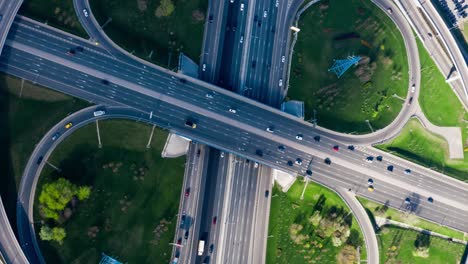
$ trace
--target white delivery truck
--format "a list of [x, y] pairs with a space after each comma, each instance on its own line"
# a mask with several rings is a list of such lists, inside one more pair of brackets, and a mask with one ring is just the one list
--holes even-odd
[[199, 256], [203, 255], [204, 250], [205, 242], [204, 240], [200, 240], [198, 246], [198, 254]]

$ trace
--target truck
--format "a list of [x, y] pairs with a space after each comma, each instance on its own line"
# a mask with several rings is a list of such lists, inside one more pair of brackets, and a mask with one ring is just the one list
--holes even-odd
[[198, 246], [198, 255], [201, 256], [203, 255], [204, 251], [205, 242], [204, 240], [200, 240]]

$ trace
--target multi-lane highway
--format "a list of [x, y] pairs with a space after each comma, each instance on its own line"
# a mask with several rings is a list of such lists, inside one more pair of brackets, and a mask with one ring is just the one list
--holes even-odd
[[0, 54], [1, 54], [3, 47], [5, 41], [9, 31], [11, 25], [23, 1], [24, 0], [0, 0]]

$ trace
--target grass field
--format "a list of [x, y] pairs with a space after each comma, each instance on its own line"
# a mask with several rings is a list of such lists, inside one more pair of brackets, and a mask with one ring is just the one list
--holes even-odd
[[[140, 57], [168, 68], [173, 68], [177, 66], [179, 52], [183, 52], [197, 63], [201, 50], [204, 26], [204, 22], [207, 17], [207, 0], [173, 0], [175, 8], [174, 12], [168, 17], [156, 18], [155, 11], [159, 5], [159, 1], [135, 0], [131, 1], [123, 0], [102, 0], [90, 2], [92, 10], [98, 21], [103, 25], [109, 17], [113, 20], [105, 27], [105, 31], [112, 40], [122, 47]], [[148, 56], [153, 52], [151, 58]], [[168, 63], [170, 59], [170, 66]]]
[[464, 233], [450, 228], [439, 225], [418, 217], [414, 215], [407, 215], [397, 210], [392, 208], [388, 208], [385, 212], [378, 211], [377, 208], [383, 206], [383, 205], [374, 202], [358, 196], [358, 199], [361, 203], [373, 216], [377, 216], [391, 219], [396, 221], [401, 222], [417, 227], [435, 232], [444, 235], [462, 240], [468, 241], [468, 236], [465, 236]]
[[431, 236], [430, 239], [430, 244], [427, 256], [424, 257], [416, 256], [416, 249], [414, 245], [418, 232], [391, 226], [383, 227], [378, 236], [381, 263], [400, 263], [423, 264], [429, 263], [432, 264], [460, 263], [465, 247], [464, 245], [453, 243], [443, 239]]
[[[131, 121], [115, 120], [99, 122], [103, 146], [100, 150], [97, 145], [96, 129], [94, 124], [82, 128], [65, 140], [54, 152], [49, 161], [63, 169], [60, 174], [48, 167], [42, 174], [38, 186], [38, 191], [44, 183], [60, 177], [65, 177], [75, 184], [92, 186], [92, 193], [90, 198], [77, 206], [72, 216], [64, 225], [67, 232], [67, 236], [62, 247], [56, 243], [40, 242], [41, 249], [48, 263], [98, 263], [102, 252], [115, 257], [125, 263], [169, 263], [171, 248], [170, 243], [174, 237], [175, 224], [183, 176], [185, 158], [164, 159], [160, 156], [168, 133], [156, 128], [151, 149], [145, 147], [151, 130], [150, 126]], [[38, 223], [42, 219], [35, 207], [35, 217]]]
[[66, 31], [82, 37], [86, 37], [87, 35], [77, 18], [75, 12], [73, 5], [73, 0], [28, 0], [23, 2], [19, 12], [20, 14], [44, 23], [46, 23], [52, 26]]
[[[333, 192], [317, 184], [309, 183], [304, 196], [304, 200], [299, 200], [304, 187], [304, 183], [297, 180], [287, 193], [283, 193], [276, 185], [273, 190], [270, 214], [269, 233], [267, 248], [267, 263], [336, 263], [338, 258], [345, 259], [344, 255], [351, 258], [347, 260], [355, 260], [356, 250], [351, 247], [343, 245], [336, 247], [332, 244], [330, 237], [315, 235], [316, 230], [310, 230], [310, 232], [306, 232], [309, 242], [303, 245], [296, 243], [292, 237], [291, 229], [293, 225], [301, 222], [305, 219], [310, 219], [316, 209], [321, 207], [326, 208], [336, 207], [345, 209], [346, 214], [349, 210], [345, 203]], [[358, 224], [353, 217], [351, 228], [360, 231]], [[366, 252], [361, 253], [361, 258], [365, 258]], [[305, 225], [304, 230], [308, 228]], [[366, 248], [362, 246], [361, 250]], [[362, 234], [360, 234], [361, 239], [362, 241]]]
[[[465, 156], [463, 160], [450, 160], [448, 154], [448, 143], [439, 136], [431, 133], [422, 127], [418, 120], [410, 120], [406, 125], [398, 136], [388, 143], [376, 146], [377, 148], [393, 153], [404, 158], [441, 172], [453, 177], [464, 181], [468, 181], [468, 156], [465, 151]], [[466, 127], [464, 131], [466, 134]]]
[[76, 111], [87, 106], [87, 103], [48, 89], [33, 84], [25, 81], [23, 85], [20, 79], [8, 75], [0, 74], [0, 143], [2, 147], [0, 154], [0, 166], [2, 169], [2, 184], [0, 184], [0, 194], [11, 222], [15, 224], [17, 189], [19, 185], [23, 170], [35, 146], [46, 132], [54, 125], [69, 113]]
[[[403, 40], [399, 31], [385, 13], [369, 1], [354, 0], [344, 1], [331, 0], [319, 2], [303, 14], [299, 23], [301, 29], [295, 49], [292, 65], [290, 85], [288, 95], [290, 99], [305, 101], [306, 119], [311, 118], [314, 108], [317, 112], [318, 124], [337, 131], [356, 133], [368, 133], [370, 130], [365, 120], [369, 120], [374, 129], [385, 127], [397, 116], [404, 102], [408, 87], [408, 63]], [[343, 59], [352, 54], [362, 57], [361, 64], [357, 67], [352, 67], [339, 79], [327, 70], [333, 63], [333, 59]]]

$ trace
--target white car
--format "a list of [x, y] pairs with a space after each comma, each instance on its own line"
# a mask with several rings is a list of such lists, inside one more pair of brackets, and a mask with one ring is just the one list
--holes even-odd
[[259, 164], [260, 163], [256, 162], [254, 164], [254, 168], [258, 168]]
[[234, 3], [234, 0], [230, 0], [230, 3]]
[[267, 127], [266, 130], [268, 132], [273, 133], [273, 129], [271, 127]]
[[88, 13], [87, 9], [83, 9], [83, 13], [85, 17], [89, 17], [89, 13]]
[[279, 81], [279, 84], [278, 84], [281, 88], [283, 86], [283, 82], [281, 78]]
[[213, 99], [213, 95], [209, 93], [207, 93], [206, 96], [206, 98]]
[[299, 140], [303, 140], [303, 136], [301, 134], [297, 134], [299, 135], [296, 135], [296, 139]]
[[238, 41], [242, 44], [244, 40], [244, 36], [243, 35], [240, 37], [240, 41]]
[[106, 112], [103, 110], [97, 110], [99, 111], [94, 111], [93, 115], [95, 116], [95, 117], [104, 115]]
[[220, 157], [223, 158], [224, 158], [225, 154], [224, 152], [221, 152]]
[[205, 62], [202, 66], [202, 71], [206, 71], [206, 65]]
[[279, 5], [279, 0], [276, 0], [275, 7], [278, 7]]
[[295, 164], [300, 165], [302, 165], [302, 160], [299, 158], [297, 158], [295, 162]]
[[267, 18], [267, 14], [268, 14], [267, 10], [264, 10], [263, 17], [266, 18]]
[[284, 63], [285, 61], [285, 56], [283, 55], [281, 59], [281, 62]]
[[415, 91], [415, 85], [413, 84], [411, 88], [411, 93], [414, 93]]
[[244, 11], [244, 3], [241, 3], [240, 6], [240, 11]]
[[237, 113], [237, 110], [233, 108], [231, 108], [230, 107], [229, 112], [235, 114]]

